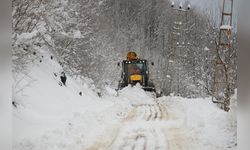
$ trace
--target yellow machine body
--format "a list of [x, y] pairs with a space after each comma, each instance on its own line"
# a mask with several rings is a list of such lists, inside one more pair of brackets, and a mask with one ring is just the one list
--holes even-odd
[[141, 81], [142, 79], [142, 75], [131, 75], [130, 78], [131, 81]]

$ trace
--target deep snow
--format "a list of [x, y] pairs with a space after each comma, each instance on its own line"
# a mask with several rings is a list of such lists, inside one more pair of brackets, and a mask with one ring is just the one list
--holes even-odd
[[[80, 79], [73, 79], [68, 76], [66, 86], [61, 86], [59, 76], [62, 71], [62, 68], [55, 59], [50, 59], [51, 54], [47, 52], [45, 47], [37, 53], [39, 59], [34, 60], [30, 67], [29, 73], [24, 76], [18, 77], [19, 81], [16, 88], [21, 90], [13, 95], [14, 99], [17, 103], [17, 108], [13, 107], [13, 149], [18, 150], [72, 150], [95, 149], [109, 149], [109, 145], [123, 128], [126, 135], [126, 130], [130, 128], [142, 128], [146, 130], [148, 128], [154, 128], [159, 139], [166, 135], [166, 139], [174, 143], [181, 139], [180, 147], [174, 149], [185, 149], [186, 146], [193, 150], [199, 150], [204, 149], [208, 150], [215, 149], [236, 149], [236, 97], [233, 98], [232, 108], [229, 113], [225, 112], [212, 103], [210, 98], [200, 99], [202, 98], [192, 99], [171, 96], [158, 98], [156, 101], [152, 94], [144, 92], [139, 85], [132, 87], [126, 87], [117, 94], [115, 90], [109, 87], [103, 93], [102, 97], [99, 97], [91, 80], [86, 78]], [[138, 116], [132, 121], [127, 119], [130, 118], [135, 106], [144, 105], [152, 105], [157, 102], [166, 108], [167, 119], [148, 122], [138, 119], [138, 117], [143, 109], [133, 114]], [[181, 137], [174, 137], [172, 130], [178, 130]], [[167, 144], [162, 141], [158, 142], [166, 145], [161, 148], [167, 149]], [[82, 97], [78, 94], [82, 91]], [[161, 132], [163, 129], [165, 133]], [[41, 58], [42, 62], [39, 62]]]

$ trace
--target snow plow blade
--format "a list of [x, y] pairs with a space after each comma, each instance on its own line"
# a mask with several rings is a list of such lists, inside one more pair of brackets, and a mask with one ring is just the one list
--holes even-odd
[[152, 92], [156, 92], [156, 91], [155, 87], [142, 87], [143, 90]]

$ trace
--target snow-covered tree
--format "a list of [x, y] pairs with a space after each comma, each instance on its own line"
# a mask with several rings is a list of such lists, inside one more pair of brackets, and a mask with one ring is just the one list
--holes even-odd
[[[205, 96], [211, 91], [211, 85], [213, 73], [213, 62], [215, 55], [215, 39], [218, 31], [211, 17], [200, 12], [193, 8], [188, 11], [178, 11], [172, 8], [170, 1], [160, 0], [62, 0], [51, 1], [45, 0], [32, 0], [19, 1], [13, 0], [13, 57], [14, 67], [19, 66], [25, 66], [19, 64], [27, 64], [38, 46], [46, 46], [55, 56], [61, 63], [67, 73], [73, 76], [87, 76], [93, 79], [99, 88], [107, 84], [116, 87], [119, 79], [121, 70], [116, 64], [126, 58], [127, 51], [135, 51], [142, 58], [155, 63], [155, 66], [150, 66], [151, 77], [158, 88], [160, 88], [167, 95], [171, 93], [188, 97]], [[188, 1], [182, 5], [187, 5]]]

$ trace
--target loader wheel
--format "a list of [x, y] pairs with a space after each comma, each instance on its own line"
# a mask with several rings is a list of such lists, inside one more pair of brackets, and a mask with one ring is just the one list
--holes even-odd
[[118, 86], [118, 90], [120, 90], [125, 87], [125, 84], [121, 82], [119, 82]]

